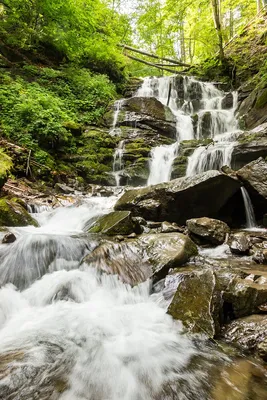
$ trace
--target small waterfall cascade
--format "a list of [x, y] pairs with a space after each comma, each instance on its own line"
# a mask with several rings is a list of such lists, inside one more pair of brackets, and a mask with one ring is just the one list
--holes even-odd
[[[168, 105], [172, 112], [176, 118], [177, 144], [176, 148], [178, 148], [180, 142], [184, 140], [212, 138], [214, 146], [218, 142], [218, 147], [213, 151], [209, 148], [202, 147], [201, 150], [196, 149], [196, 157], [189, 158], [188, 175], [204, 171], [204, 168], [210, 169], [219, 168], [226, 160], [228, 164], [231, 158], [232, 144], [232, 137], [228, 136], [228, 140], [223, 136], [227, 133], [231, 133], [236, 131], [238, 126], [235, 116], [235, 112], [237, 105], [237, 93], [230, 93], [232, 105], [225, 103], [226, 93], [218, 89], [211, 83], [201, 82], [191, 77], [175, 76], [157, 78], [153, 77], [149, 78], [145, 78], [142, 86], [136, 93], [136, 97], [156, 97], [163, 105]], [[161, 170], [165, 168], [171, 171], [173, 161], [176, 155], [172, 151], [173, 147], [163, 145], [158, 147], [159, 151], [154, 149], [151, 151], [150, 174], [147, 184], [163, 182], [162, 179], [170, 179], [172, 173], [164, 174], [156, 171], [156, 169]], [[166, 168], [166, 160], [169, 160], [168, 168]]]
[[113, 121], [112, 126], [109, 133], [110, 133], [110, 135], [114, 136], [120, 133], [120, 128], [117, 128], [117, 124], [119, 115], [122, 107], [123, 105], [124, 99], [120, 99], [115, 102], [114, 107], [115, 108], [114, 110]]
[[[219, 170], [224, 165], [231, 166], [232, 153], [238, 136], [240, 132], [238, 130], [238, 122], [235, 116], [235, 111], [237, 107], [237, 92], [233, 92], [233, 107], [229, 110], [217, 110], [217, 118], [215, 113], [211, 111], [211, 134], [208, 138], [212, 139], [211, 143], [206, 146], [198, 146], [190, 157], [189, 155], [188, 161], [186, 175], [191, 176], [208, 170], [215, 169]], [[198, 139], [202, 133], [198, 121], [197, 133]], [[203, 122], [203, 115], [202, 120]]]
[[120, 186], [120, 182], [121, 174], [123, 170], [123, 154], [125, 150], [125, 141], [123, 140], [121, 141], [120, 141], [117, 148], [114, 153], [113, 170], [113, 174], [115, 178], [116, 182], [116, 186]]
[[171, 145], [160, 146], [153, 148], [151, 152], [150, 168], [150, 172], [147, 184], [150, 185], [156, 184], [161, 182], [165, 182], [169, 181], [171, 177], [172, 167], [173, 162], [177, 154], [178, 148], [177, 142]]
[[251, 229], [257, 227], [257, 225], [254, 211], [252, 203], [248, 192], [244, 186], [242, 186], [241, 189], [243, 199], [244, 203], [246, 218], [246, 228]]

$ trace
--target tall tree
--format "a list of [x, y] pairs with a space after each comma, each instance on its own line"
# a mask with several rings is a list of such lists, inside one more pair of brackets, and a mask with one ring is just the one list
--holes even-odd
[[219, 48], [219, 53], [221, 61], [225, 60], [224, 59], [223, 40], [223, 36], [221, 22], [220, 2], [220, 0], [211, 0], [211, 4], [213, 13], [213, 16], [215, 28], [217, 32]]

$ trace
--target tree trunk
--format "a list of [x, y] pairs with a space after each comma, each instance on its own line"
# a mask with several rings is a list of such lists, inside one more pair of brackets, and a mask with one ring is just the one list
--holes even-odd
[[259, 13], [262, 7], [261, 0], [256, 0], [257, 4], [257, 13]]
[[212, 9], [215, 28], [217, 32], [219, 48], [219, 53], [221, 61], [223, 61], [225, 57], [224, 58], [223, 43], [223, 38], [221, 25], [220, 10], [220, 0], [211, 0]]

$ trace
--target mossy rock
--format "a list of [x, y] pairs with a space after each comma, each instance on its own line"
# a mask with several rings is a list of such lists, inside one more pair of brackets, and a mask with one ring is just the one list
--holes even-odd
[[216, 306], [216, 296], [214, 296], [216, 283], [214, 273], [209, 270], [204, 270], [202, 273], [194, 272], [186, 274], [182, 273], [180, 279], [181, 282], [168, 309], [168, 313], [175, 319], [182, 321], [185, 328], [191, 333], [197, 333], [206, 335], [209, 337], [213, 337], [216, 332], [215, 328], [216, 324], [215, 321], [217, 317], [215, 314]]
[[255, 107], [258, 109], [263, 108], [267, 103], [267, 88], [266, 88], [261, 91], [260, 92], [258, 95]]
[[20, 200], [15, 198], [11, 199], [5, 198], [0, 198], [0, 226], [5, 226], [9, 227], [22, 226], [32, 225], [37, 227], [38, 225], [37, 221], [33, 219], [23, 206], [20, 201]]
[[101, 233], [112, 236], [120, 234], [121, 235], [126, 235], [131, 234], [134, 230], [134, 226], [133, 222], [131, 218], [131, 212], [127, 211], [115, 211], [103, 216], [99, 218], [89, 230], [88, 233]]
[[11, 158], [7, 155], [1, 150], [0, 151], [0, 189], [4, 185], [7, 179], [8, 174], [13, 166]]

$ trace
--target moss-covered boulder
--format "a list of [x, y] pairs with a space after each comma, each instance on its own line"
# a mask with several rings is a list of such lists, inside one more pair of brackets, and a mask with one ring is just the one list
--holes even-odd
[[0, 198], [0, 226], [14, 227], [15, 226], [24, 226], [31, 225], [38, 226], [37, 222], [27, 211], [22, 204], [19, 199], [13, 198], [12, 199], [6, 198]]
[[[187, 219], [206, 216], [220, 219], [224, 219], [224, 206], [230, 205], [231, 209], [227, 212], [228, 216], [232, 213], [236, 206], [242, 207], [242, 198], [235, 199], [234, 195], [240, 190], [240, 183], [234, 179], [217, 171], [208, 171], [192, 177], [179, 178], [169, 182], [151, 186], [144, 188], [126, 191], [116, 204], [114, 209], [122, 211], [125, 210], [132, 211], [133, 216], [143, 216], [146, 220], [175, 222], [179, 225], [184, 225]], [[217, 197], [214, 193], [220, 193]]]
[[208, 269], [200, 272], [185, 273], [181, 273], [179, 285], [168, 309], [168, 313], [175, 319], [182, 321], [187, 330], [192, 333], [198, 333], [212, 337], [216, 334], [216, 324], [214, 319], [218, 319], [214, 312], [217, 310], [215, 291], [216, 291], [216, 281], [214, 273]]
[[100, 217], [97, 220], [89, 230], [88, 233], [101, 233], [112, 236], [120, 234], [121, 235], [127, 235], [132, 233], [135, 229], [134, 224], [131, 217], [131, 212], [127, 211], [116, 211]]
[[187, 227], [190, 233], [200, 241], [203, 241], [203, 243], [210, 243], [214, 245], [219, 245], [224, 243], [227, 234], [230, 233], [230, 229], [227, 224], [222, 221], [205, 217], [200, 218], [196, 218], [188, 220], [186, 222]]
[[12, 162], [11, 158], [7, 155], [0, 149], [0, 190], [6, 181], [9, 173], [12, 167]]

